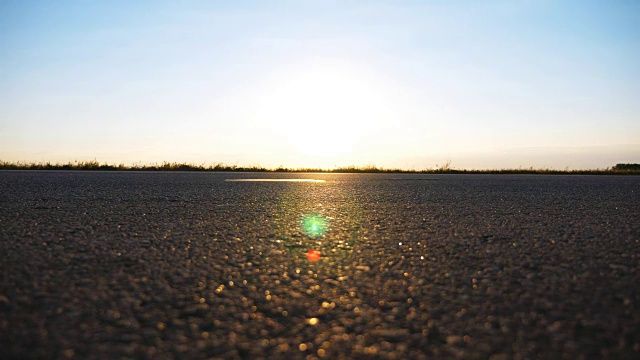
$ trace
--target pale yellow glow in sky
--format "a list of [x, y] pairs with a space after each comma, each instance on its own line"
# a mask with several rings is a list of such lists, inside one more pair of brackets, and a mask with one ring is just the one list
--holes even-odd
[[376, 83], [372, 76], [342, 63], [307, 63], [285, 70], [270, 78], [261, 90], [256, 111], [257, 116], [271, 125], [274, 132], [283, 134], [297, 155], [311, 157], [322, 162], [346, 155], [352, 152], [356, 146], [367, 145], [372, 139], [367, 135], [383, 127], [390, 116], [389, 109], [395, 106], [390, 95], [386, 94], [382, 84]]

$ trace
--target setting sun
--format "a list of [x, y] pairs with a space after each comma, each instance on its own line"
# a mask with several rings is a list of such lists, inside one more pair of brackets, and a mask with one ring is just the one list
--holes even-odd
[[259, 114], [273, 125], [274, 130], [284, 135], [291, 149], [299, 155], [311, 157], [320, 160], [331, 160], [335, 157], [349, 153], [356, 147], [366, 141], [366, 134], [380, 128], [388, 118], [388, 108], [390, 97], [385, 95], [381, 86], [372, 75], [343, 64], [307, 64], [274, 77], [262, 91], [259, 103]]

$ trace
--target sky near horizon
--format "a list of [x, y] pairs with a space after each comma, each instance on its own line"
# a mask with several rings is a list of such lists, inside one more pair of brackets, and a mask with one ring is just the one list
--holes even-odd
[[96, 159], [108, 163], [143, 163], [180, 162], [297, 167], [332, 167], [352, 165], [420, 169], [450, 161], [454, 168], [548, 167], [553, 168], [605, 168], [621, 162], [640, 162], [640, 1], [576, 1], [199, 1], [29, 1], [7, 0], [0, 2], [0, 161], [61, 162]]

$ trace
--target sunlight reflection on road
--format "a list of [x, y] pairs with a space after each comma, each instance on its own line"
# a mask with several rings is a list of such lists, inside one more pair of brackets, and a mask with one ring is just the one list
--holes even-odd
[[320, 183], [324, 183], [326, 180], [316, 179], [305, 179], [307, 178], [294, 179], [286, 178], [288, 179], [265, 178], [262, 179], [258, 178], [251, 179], [247, 178], [239, 178], [237, 179], [225, 179], [225, 181], [232, 182], [305, 182]]

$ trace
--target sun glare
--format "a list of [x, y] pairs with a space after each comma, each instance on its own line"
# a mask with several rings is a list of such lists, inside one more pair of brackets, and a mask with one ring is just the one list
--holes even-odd
[[299, 155], [320, 159], [331, 159], [349, 153], [365, 138], [367, 133], [380, 126], [385, 116], [385, 100], [380, 91], [373, 85], [373, 79], [367, 77], [364, 73], [344, 66], [331, 65], [298, 67], [294, 70], [283, 74], [262, 93], [259, 117], [268, 119], [273, 125], [273, 129], [285, 135], [289, 145]]

